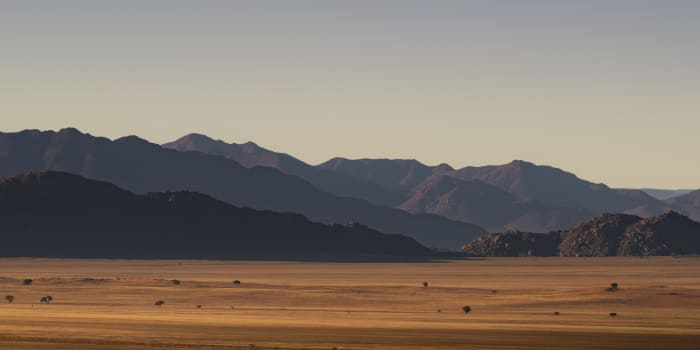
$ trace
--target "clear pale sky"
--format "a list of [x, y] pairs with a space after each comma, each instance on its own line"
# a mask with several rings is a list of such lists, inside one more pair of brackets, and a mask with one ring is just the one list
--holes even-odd
[[564, 168], [592, 181], [624, 187], [700, 188], [700, 1], [645, 0], [527, 1], [383, 1], [379, 0], [315, 1], [174, 1], [64, 1], [0, 0], [0, 131], [14, 131], [30, 128], [51, 129], [73, 126], [90, 133], [113, 138], [134, 133], [159, 144], [194, 131], [232, 142], [254, 141], [263, 146], [292, 154], [313, 164], [335, 156], [354, 158], [414, 158], [429, 164], [446, 162], [456, 167], [505, 163], [517, 158]]

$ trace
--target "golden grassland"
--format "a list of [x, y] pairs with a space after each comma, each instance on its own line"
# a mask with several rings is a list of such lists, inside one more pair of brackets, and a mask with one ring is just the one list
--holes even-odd
[[[700, 349], [700, 258], [657, 258], [510, 258], [472, 259], [446, 262], [366, 263], [148, 260], [0, 259], [0, 297], [14, 294], [16, 302], [0, 304], [0, 349], [251, 349], [573, 349]], [[605, 291], [611, 282], [619, 282], [619, 291]], [[45, 294], [54, 297], [51, 304], [38, 303]], [[33, 278], [33, 285], [22, 286], [23, 278]], [[468, 315], [461, 310], [467, 304], [473, 309]], [[158, 300], [166, 301], [162, 308], [152, 305]], [[172, 278], [182, 281], [180, 285], [172, 284]]]

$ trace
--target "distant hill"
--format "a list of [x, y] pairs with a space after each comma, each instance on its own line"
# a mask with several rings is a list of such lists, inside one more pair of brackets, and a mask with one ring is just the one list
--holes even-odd
[[674, 197], [664, 200], [664, 204], [680, 209], [687, 213], [692, 219], [700, 221], [700, 189], [692, 192], [680, 196]]
[[488, 230], [494, 232], [512, 229], [535, 231], [549, 231], [569, 227], [592, 216], [590, 212], [583, 210], [560, 207], [532, 200], [523, 200], [501, 189], [480, 180], [463, 180], [447, 175], [433, 175], [414, 188], [406, 200], [398, 207], [413, 213], [426, 213], [439, 214], [452, 219], [470, 222], [477, 222]]
[[476, 167], [468, 167], [458, 170], [454, 176], [464, 179], [479, 179], [505, 190], [521, 198], [535, 200], [559, 206], [582, 209], [586, 210], [594, 214], [609, 212], [619, 212], [658, 202], [657, 200], [640, 190], [622, 190], [612, 189], [603, 184], [595, 184], [581, 179], [571, 173], [549, 166], [540, 166], [524, 161], [514, 161], [504, 165]]
[[465, 253], [481, 256], [524, 256], [528, 255], [545, 256], [557, 255], [566, 256], [639, 256], [689, 254], [700, 254], [700, 223], [691, 220], [687, 217], [674, 211], [650, 218], [643, 218], [626, 214], [603, 214], [568, 230], [552, 232], [544, 234], [517, 232], [508, 232], [479, 237], [462, 248]]
[[16, 133], [0, 133], [0, 176], [12, 176], [17, 174], [47, 170], [55, 170], [78, 174], [90, 178], [109, 182], [133, 192], [140, 193], [184, 189], [206, 194], [234, 205], [285, 212], [301, 213], [313, 221], [325, 223], [341, 223], [358, 222], [383, 232], [403, 234], [414, 238], [426, 246], [456, 249], [462, 242], [470, 240], [485, 231], [476, 225], [455, 221], [436, 215], [413, 215], [401, 210], [374, 205], [362, 199], [341, 198], [320, 190], [301, 178], [283, 173], [271, 167], [259, 167], [247, 168], [235, 161], [224, 157], [196, 152], [182, 152], [161, 147], [134, 136], [111, 140], [82, 133], [75, 129], [64, 129], [58, 132], [29, 130]]
[[672, 190], [662, 189], [642, 188], [641, 190], [645, 192], [651, 196], [659, 200], [665, 200], [670, 198], [684, 195], [694, 191], [691, 189], [680, 189]]
[[165, 192], [136, 195], [108, 183], [86, 179], [80, 176], [58, 172], [41, 172], [0, 179], [0, 256], [83, 257], [192, 258], [229, 258], [259, 254], [282, 256], [298, 255], [307, 256], [317, 254], [427, 256], [428, 250], [412, 239], [404, 236], [383, 234], [360, 225], [328, 225], [313, 223], [301, 215], [261, 211], [233, 206], [204, 195], [192, 192]]
[[320, 189], [338, 196], [360, 198], [377, 205], [388, 206], [394, 206], [401, 200], [402, 194], [383, 187], [371, 182], [340, 173], [312, 166], [285, 153], [279, 153], [263, 148], [252, 142], [248, 142], [243, 144], [229, 143], [219, 140], [215, 140], [207, 136], [199, 134], [188, 134], [175, 141], [161, 145], [165, 148], [181, 151], [196, 151], [204, 153], [223, 156], [236, 161], [246, 167], [262, 166], [275, 168], [285, 173], [301, 177]]
[[385, 188], [397, 191], [408, 192], [428, 178], [436, 174], [442, 174], [454, 171], [454, 169], [447, 164], [443, 164], [436, 166], [427, 166], [415, 160], [389, 159], [363, 159], [351, 160], [343, 158], [334, 158], [330, 160], [317, 166], [317, 167], [331, 170], [375, 183]]

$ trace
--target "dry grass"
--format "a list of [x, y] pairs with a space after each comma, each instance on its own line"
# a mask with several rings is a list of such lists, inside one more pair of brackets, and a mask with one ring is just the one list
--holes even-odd
[[[247, 349], [252, 347], [290, 349], [399, 349], [695, 349], [700, 343], [700, 259], [694, 258], [523, 258], [473, 260], [439, 263], [322, 263], [187, 261], [0, 259], [0, 296], [15, 295], [14, 304], [0, 304], [0, 349], [137, 349], [160, 348]], [[618, 282], [621, 288], [613, 293], [604, 291], [611, 282]], [[53, 295], [53, 304], [39, 304], [40, 296]], [[22, 286], [22, 278], [34, 278], [33, 286]], [[473, 311], [467, 316], [461, 310], [467, 304]], [[163, 307], [152, 306], [155, 300], [165, 300]], [[180, 279], [182, 285], [174, 285], [171, 279]], [[234, 286], [232, 280], [241, 280], [241, 286]], [[424, 289], [422, 281], [428, 281], [430, 286]]]

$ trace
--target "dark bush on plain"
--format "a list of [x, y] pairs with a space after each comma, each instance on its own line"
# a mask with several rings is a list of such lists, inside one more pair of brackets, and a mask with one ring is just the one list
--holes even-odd
[[5, 295], [5, 300], [10, 304], [14, 303], [15, 297], [11, 295], [7, 295], [6, 297]]
[[23, 285], [31, 285], [33, 282], [33, 280], [31, 279], [24, 279], [23, 281]]
[[176, 279], [173, 279], [172, 282], [174, 285], [180, 285], [181, 283], [181, 281]]
[[241, 281], [239, 280], [234, 280], [233, 283], [235, 285], [240, 285], [241, 283]]
[[462, 311], [466, 314], [470, 313], [472, 310], [470, 306], [463, 306]]
[[165, 304], [165, 301], [161, 300], [159, 300], [155, 302], [154, 305], [160, 307]]

